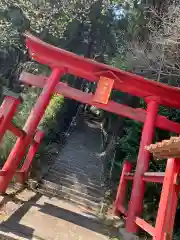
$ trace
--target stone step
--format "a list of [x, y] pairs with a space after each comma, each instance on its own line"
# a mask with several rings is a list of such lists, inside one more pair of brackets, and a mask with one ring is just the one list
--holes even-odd
[[79, 202], [79, 199], [77, 202], [76, 200], [69, 197], [64, 196], [63, 197], [61, 193], [52, 193], [51, 191], [47, 192], [48, 191], [42, 189], [42, 188], [37, 191], [41, 194], [46, 196], [50, 198], [55, 197], [59, 199], [62, 199], [71, 203], [83, 210], [86, 211], [88, 210], [88, 212], [92, 212], [93, 214], [98, 215], [98, 214], [101, 210], [101, 205], [95, 205], [95, 207], [93, 203], [93, 205], [89, 205], [82, 203], [84, 202]]
[[77, 191], [71, 192], [72, 191], [67, 192], [66, 193], [67, 189], [63, 189], [58, 185], [60, 184], [56, 184], [49, 181], [44, 180], [39, 186], [39, 192], [52, 197], [57, 197], [63, 199], [61, 198], [68, 200], [77, 204], [80, 206], [83, 206], [84, 208], [92, 210], [97, 212], [98, 211], [99, 211], [101, 206], [101, 202], [99, 199], [99, 202], [92, 201], [77, 194]]
[[63, 159], [55, 160], [53, 165], [58, 166], [62, 165], [68, 167], [68, 168], [77, 169], [84, 169], [98, 171], [100, 167], [101, 169], [102, 163], [103, 162], [99, 159], [98, 161], [100, 162], [94, 161], [96, 162], [88, 162], [88, 160], [83, 159], [83, 162], [81, 162], [76, 159], [69, 160], [71, 159], [68, 156], [66, 157], [68, 160]]
[[[89, 165], [87, 166], [97, 167], [101, 166], [102, 162], [101, 158], [100, 157], [100, 153], [93, 154], [90, 152], [89, 152], [86, 154], [80, 154], [83, 152], [77, 152], [73, 151], [72, 153], [71, 151], [71, 155], [68, 153], [64, 153], [56, 159], [55, 158], [55, 162], [60, 163], [66, 163], [64, 164], [70, 163], [76, 166], [76, 164], [79, 168], [79, 164], [82, 164], [86, 166]], [[87, 158], [86, 159], [82, 158], [82, 156]], [[77, 146], [73, 146], [74, 148], [76, 147], [77, 149]], [[69, 149], [66, 151], [70, 151]], [[81, 150], [82, 149], [78, 150], [81, 151]], [[88, 159], [91, 158], [93, 159]], [[76, 157], [77, 155], [77, 159]], [[71, 150], [72, 152], [72, 149]]]
[[73, 186], [69, 187], [63, 185], [46, 179], [42, 180], [41, 184], [43, 184], [45, 188], [46, 186], [62, 192], [64, 193], [71, 194], [73, 196], [82, 198], [86, 200], [90, 200], [90, 201], [98, 203], [104, 200], [103, 199], [102, 194], [101, 196], [95, 195], [91, 195], [86, 192], [83, 191], [83, 189], [75, 189]]
[[80, 174], [85, 175], [90, 178], [90, 177], [95, 178], [98, 180], [100, 179], [101, 169], [98, 170], [100, 171], [92, 171], [92, 169], [86, 169], [70, 166], [66, 164], [61, 164], [63, 165], [59, 164], [60, 165], [56, 164], [53, 164], [55, 165], [51, 166], [49, 170], [61, 171], [66, 172], [72, 173], [77, 175]]
[[87, 183], [86, 185], [84, 182], [80, 182], [75, 178], [70, 177], [66, 176], [58, 176], [50, 174], [45, 179], [47, 180], [66, 187], [75, 189], [82, 192], [95, 197], [102, 197], [104, 196], [104, 192], [103, 187], [98, 186], [94, 186]]
[[63, 169], [67, 170], [66, 169], [77, 173], [79, 172], [83, 172], [89, 175], [95, 176], [98, 177], [99, 175], [99, 173], [101, 169], [100, 167], [98, 168], [99, 167], [84, 166], [82, 165], [78, 167], [78, 165], [73, 164], [61, 163], [57, 164], [59, 163], [55, 163], [51, 168], [58, 169], [58, 170], [63, 168]]
[[67, 171], [65, 175], [63, 172], [58, 171], [58, 172], [55, 170], [51, 170], [47, 176], [48, 177], [56, 178], [59, 182], [62, 181], [62, 183], [64, 182], [68, 183], [72, 185], [77, 184], [81, 184], [83, 187], [88, 188], [91, 190], [95, 192], [103, 192], [103, 186], [104, 186], [102, 181], [98, 181], [98, 179], [96, 182], [92, 182], [90, 178], [88, 179], [86, 175], [81, 175], [83, 176], [77, 175], [77, 177], [74, 173], [74, 175], [69, 175], [68, 176]]
[[103, 185], [102, 181], [91, 181], [93, 180], [89, 178], [85, 175], [77, 175], [77, 177], [74, 173], [74, 175], [70, 174], [70, 175], [65, 172], [65, 173], [61, 171], [60, 173], [60, 171], [56, 172], [57, 171], [53, 170], [48, 172], [50, 173], [46, 175], [45, 178], [50, 177], [51, 177], [53, 173], [54, 177], [59, 178], [57, 179], [62, 179], [62, 181], [65, 179], [69, 179], [69, 182], [74, 183], [78, 182], [80, 184], [84, 184], [82, 185], [86, 186], [97, 189], [103, 189]]
[[84, 159], [80, 161], [77, 160], [79, 159], [69, 159], [71, 158], [67, 155], [55, 160], [54, 165], [65, 165], [71, 168], [71, 167], [74, 168], [78, 168], [78, 169], [83, 167], [94, 170], [99, 170], [99, 169], [102, 165], [102, 160], [100, 159], [88, 162], [88, 159], [86, 159], [86, 162]]
[[80, 180], [82, 176], [87, 179], [88, 179], [93, 182], [94, 182], [98, 185], [101, 179], [101, 173], [100, 169], [98, 172], [93, 172], [89, 169], [90, 170], [79, 169], [81, 168], [77, 169], [60, 166], [56, 167], [58, 166], [54, 166], [50, 168], [48, 172], [51, 173], [56, 173], [54, 174], [59, 175], [63, 173], [65, 175], [69, 175], [79, 179], [80, 177]]
[[61, 176], [65, 177], [65, 178], [69, 177], [67, 178], [74, 180], [72, 179], [77, 179], [76, 181], [82, 182], [83, 184], [94, 187], [101, 187], [100, 182], [103, 182], [101, 181], [100, 180], [100, 175], [97, 180], [97, 176], [88, 176], [90, 175], [83, 172], [75, 171], [75, 172], [69, 169], [62, 169], [64, 168], [58, 169], [54, 169], [50, 168], [46, 176], [43, 177], [47, 178], [45, 177], [47, 176], [51, 176], [53, 175], [57, 178], [61, 178]]

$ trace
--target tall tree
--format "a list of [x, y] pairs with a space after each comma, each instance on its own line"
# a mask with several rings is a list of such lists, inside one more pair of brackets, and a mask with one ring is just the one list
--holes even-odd
[[[91, 1], [87, 0], [75, 1], [54, 1], [20, 0], [16, 1], [14, 0], [8, 1], [4, 0], [0, 0], [0, 16], [1, 20], [0, 25], [0, 50], [2, 53], [4, 48], [6, 53], [2, 59], [4, 67], [0, 69], [4, 77], [7, 78], [14, 79], [16, 73], [12, 74], [15, 70], [11, 71], [22, 61], [27, 59], [17, 57], [22, 55], [21, 52], [25, 51], [24, 40], [22, 34], [25, 30], [28, 30], [42, 39], [58, 46], [85, 56], [92, 58], [95, 54], [108, 55], [109, 58], [115, 54], [118, 49], [117, 44], [119, 38], [117, 32], [116, 32], [119, 20], [115, 16], [115, 3], [102, 0], [95, 0]], [[6, 67], [6, 62], [11, 61], [12, 62], [11, 66]], [[13, 55], [13, 58], [9, 59], [9, 56], [15, 52], [15, 48], [17, 53]], [[7, 67], [10, 71], [4, 71]]]

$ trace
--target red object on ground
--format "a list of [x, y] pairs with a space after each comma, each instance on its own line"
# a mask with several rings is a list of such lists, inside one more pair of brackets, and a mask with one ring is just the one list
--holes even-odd
[[[80, 57], [74, 54], [50, 45], [29, 34], [26, 34], [26, 42], [29, 53], [33, 59], [40, 63], [48, 65], [52, 71], [50, 77], [36, 76], [26, 73], [21, 74], [21, 81], [43, 88], [42, 92], [37, 101], [22, 131], [12, 123], [12, 119], [15, 113], [19, 100], [7, 96], [0, 110], [0, 141], [6, 130], [11, 130], [18, 138], [18, 139], [0, 173], [0, 193], [5, 192], [21, 161], [29, 145], [31, 145], [25, 161], [22, 168], [17, 173], [22, 183], [26, 180], [35, 154], [43, 136], [43, 132], [37, 132], [38, 125], [49, 103], [52, 93], [56, 92], [65, 96], [84, 103], [98, 107], [110, 112], [139, 121], [144, 123], [141, 140], [136, 170], [134, 174], [130, 173], [132, 166], [126, 160], [122, 173], [115, 203], [114, 210], [117, 215], [120, 212], [126, 215], [126, 230], [133, 233], [137, 232], [139, 227], [143, 229], [153, 236], [153, 240], [160, 240], [171, 239], [177, 202], [177, 196], [180, 188], [176, 180], [179, 173], [180, 163], [179, 159], [168, 159], [166, 173], [148, 173], [150, 154], [144, 147], [152, 143], [155, 126], [173, 132], [180, 133], [180, 124], [170, 121], [166, 118], [158, 115], [158, 106], [163, 105], [175, 108], [180, 108], [180, 89], [164, 85], [127, 72], [122, 71], [113, 67]], [[145, 182], [152, 182], [163, 183], [163, 187], [155, 228], [146, 222], [140, 217], [142, 213], [145, 188]], [[95, 95], [86, 93], [68, 86], [69, 85], [59, 82], [60, 78], [66, 73], [70, 74], [92, 81], [97, 82], [98, 86]], [[125, 92], [141, 98], [147, 101], [147, 110], [141, 109], [135, 109], [109, 100], [112, 89]], [[124, 207], [127, 180], [133, 180], [133, 186], [129, 206], [127, 210]], [[104, 88], [107, 82], [107, 88]]]

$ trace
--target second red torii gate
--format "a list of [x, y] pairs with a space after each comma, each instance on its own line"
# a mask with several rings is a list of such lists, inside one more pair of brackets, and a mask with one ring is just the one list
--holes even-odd
[[[136, 232], [139, 226], [144, 227], [136, 220], [137, 216], [141, 216], [143, 204], [143, 200], [145, 188], [145, 180], [149, 179], [147, 174], [150, 158], [150, 154], [144, 147], [152, 143], [155, 127], [158, 127], [173, 132], [180, 133], [180, 124], [173, 122], [162, 116], [158, 115], [158, 105], [164, 105], [170, 107], [180, 108], [180, 89], [172, 87], [146, 79], [94, 61], [85, 59], [67, 51], [57, 48], [42, 41], [30, 34], [26, 34], [26, 42], [29, 53], [33, 59], [42, 64], [48, 65], [52, 71], [50, 77], [41, 76], [37, 76], [27, 73], [22, 74], [20, 80], [26, 83], [44, 88], [34, 107], [22, 131], [19, 130], [13, 125], [8, 122], [6, 128], [14, 132], [19, 137], [7, 160], [0, 173], [0, 192], [5, 192], [9, 182], [10, 182], [21, 160], [25, 153], [28, 146], [34, 137], [36, 129], [49, 103], [52, 93], [56, 92], [65, 96], [81, 102], [96, 106], [107, 111], [142, 122], [144, 123], [136, 169], [133, 179], [133, 186], [131, 198], [127, 215], [126, 228], [129, 232]], [[112, 89], [125, 92], [144, 99], [147, 104], [147, 110], [139, 109], [135, 109], [109, 100], [109, 94]], [[66, 74], [72, 74], [88, 80], [98, 82], [98, 86], [95, 95], [89, 94], [73, 88], [59, 81], [61, 77]], [[162, 240], [165, 238], [156, 238], [156, 234], [159, 229], [153, 230], [153, 239]], [[106, 97], [105, 102], [101, 102], [99, 95], [101, 96], [105, 93]], [[104, 85], [103, 80], [107, 80]], [[29, 166], [27, 161], [26, 167]], [[158, 175], [156, 179], [158, 183]], [[121, 210], [117, 207], [117, 211]], [[106, 90], [109, 93], [106, 95]], [[164, 227], [162, 231], [164, 233]], [[35, 151], [34, 149], [33, 156]]]

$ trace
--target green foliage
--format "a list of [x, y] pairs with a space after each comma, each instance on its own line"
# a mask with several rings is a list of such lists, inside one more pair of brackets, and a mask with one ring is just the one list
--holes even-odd
[[127, 70], [128, 68], [127, 61], [125, 57], [125, 56], [120, 55], [116, 55], [112, 60], [111, 64], [115, 67], [120, 68], [122, 70]]
[[51, 131], [54, 126], [55, 126], [57, 118], [57, 113], [60, 112], [62, 107], [63, 107], [64, 103], [64, 97], [60, 95], [56, 94], [54, 94], [51, 99], [51, 101], [47, 109], [46, 110], [45, 115], [40, 124], [41, 128], [46, 129], [47, 129], [47, 134]]
[[[116, 24], [114, 16], [114, 2], [108, 1], [98, 0], [88, 1], [90, 0], [72, 1], [33, 1], [29, 0], [7, 1], [0, 0], [0, 7], [1, 10], [0, 15], [1, 19], [0, 24], [0, 28], [1, 32], [0, 36], [1, 44], [9, 42], [9, 44], [14, 44], [22, 47], [21, 33], [28, 29], [42, 38], [61, 46], [65, 48], [73, 49], [73, 51], [79, 52], [81, 46], [81, 54], [90, 56], [88, 51], [93, 49], [101, 53], [109, 49], [112, 53], [116, 48], [116, 41], [113, 30]], [[108, 27], [108, 31], [104, 30]]]
[[[136, 162], [137, 160], [137, 158], [139, 146], [141, 136], [142, 128], [142, 124], [138, 122], [134, 122], [133, 120], [126, 120], [126, 122], [124, 128], [124, 133], [123, 137], [120, 138], [118, 142], [118, 147], [125, 155], [124, 159], [126, 159], [130, 161], [131, 162]], [[120, 162], [120, 159], [119, 160]]]
[[[17, 113], [13, 120], [16, 125], [22, 128], [23, 127], [28, 116], [36, 100], [38, 95], [39, 95], [40, 91], [39, 89], [34, 89], [25, 89], [24, 93], [22, 94], [23, 100], [23, 104], [20, 105]], [[16, 137], [10, 133], [8, 132], [5, 136], [0, 146], [0, 153], [1, 151], [0, 157], [2, 161], [6, 160], [6, 159], [8, 156], [8, 154], [12, 148], [16, 140]]]
[[[23, 99], [23, 103], [20, 106], [16, 115], [13, 120], [16, 125], [22, 128], [23, 128], [24, 125], [36, 101], [40, 93], [40, 89], [34, 88], [29, 88], [25, 89], [22, 95]], [[63, 105], [63, 97], [55, 94], [53, 96], [49, 105], [41, 122], [39, 127], [43, 130], [47, 130], [46, 135], [50, 131], [52, 127], [56, 122], [56, 117], [57, 113], [61, 110], [61, 108]], [[0, 152], [1, 152], [0, 156], [1, 162], [2, 162], [7, 159], [8, 155], [14, 144], [16, 140], [15, 136], [8, 132], [5, 136], [0, 147]]]
[[[42, 34], [48, 31], [51, 35], [52, 34], [56, 36], [61, 36], [65, 29], [68, 22], [64, 19], [65, 17], [67, 21], [70, 15], [66, 16], [66, 14], [62, 10], [62, 5], [57, 0], [57, 3], [52, 1], [37, 1], [37, 3], [29, 0], [23, 1], [25, 0], [20, 0], [16, 1], [0, 1], [1, 15], [1, 23], [0, 28], [2, 32], [1, 37], [1, 42], [5, 42], [9, 41], [9, 43], [16, 43], [15, 39], [19, 39], [19, 32], [23, 32], [25, 30], [30, 30], [30, 28], [38, 34]], [[18, 43], [22, 43], [19, 40]]]
[[[54, 94], [51, 99], [50, 103], [47, 109], [43, 118], [40, 123], [39, 128], [43, 130], [45, 133], [44, 139], [40, 146], [37, 154], [36, 155], [36, 159], [37, 165], [35, 162], [34, 165], [36, 169], [40, 168], [41, 173], [43, 169], [44, 168], [42, 167], [47, 165], [49, 160], [52, 160], [53, 154], [57, 152], [57, 149], [54, 149], [53, 145], [54, 139], [54, 135], [56, 135], [57, 127], [59, 124], [57, 115], [62, 112], [62, 109], [64, 105], [64, 97], [60, 95], [56, 94]], [[56, 142], [58, 142], [57, 136], [55, 141]]]

